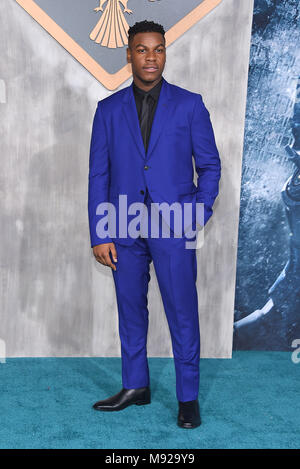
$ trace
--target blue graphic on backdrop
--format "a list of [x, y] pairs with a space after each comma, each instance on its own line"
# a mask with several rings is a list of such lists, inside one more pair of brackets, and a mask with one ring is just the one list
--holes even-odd
[[292, 350], [292, 341], [300, 338], [300, 79], [300, 57], [298, 45], [300, 41], [300, 19], [299, 2], [295, 0], [255, 0], [251, 42], [242, 180], [236, 289], [235, 308], [234, 339], [233, 345], [234, 349], [257, 350]]

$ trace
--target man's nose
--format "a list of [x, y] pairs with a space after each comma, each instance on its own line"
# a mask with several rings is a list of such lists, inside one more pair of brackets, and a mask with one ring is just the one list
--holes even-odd
[[146, 59], [149, 60], [156, 60], [156, 56], [155, 56], [154, 52], [149, 51], [146, 56]]

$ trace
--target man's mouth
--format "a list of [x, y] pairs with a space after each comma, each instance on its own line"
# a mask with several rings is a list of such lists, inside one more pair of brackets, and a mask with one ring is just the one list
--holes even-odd
[[158, 69], [158, 67], [152, 66], [146, 66], [148, 67], [143, 67], [143, 69], [144, 69], [151, 72], [159, 70]]

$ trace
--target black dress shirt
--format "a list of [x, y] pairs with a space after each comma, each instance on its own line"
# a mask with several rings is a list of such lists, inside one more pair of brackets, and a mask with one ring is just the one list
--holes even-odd
[[162, 78], [159, 83], [158, 83], [152, 88], [147, 92], [141, 89], [133, 82], [133, 88], [135, 99], [137, 110], [139, 121], [140, 123], [141, 112], [142, 100], [145, 95], [150, 95], [149, 102], [148, 124], [146, 142], [146, 152], [147, 152], [151, 129], [156, 108], [162, 84]]

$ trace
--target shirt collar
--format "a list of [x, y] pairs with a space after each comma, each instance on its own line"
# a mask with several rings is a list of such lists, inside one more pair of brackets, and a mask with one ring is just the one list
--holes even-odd
[[144, 96], [146, 94], [150, 94], [154, 100], [157, 100], [159, 96], [162, 84], [162, 77], [161, 80], [152, 88], [148, 91], [147, 92], [143, 90], [136, 85], [134, 81], [133, 82], [133, 88], [134, 92], [140, 94]]

